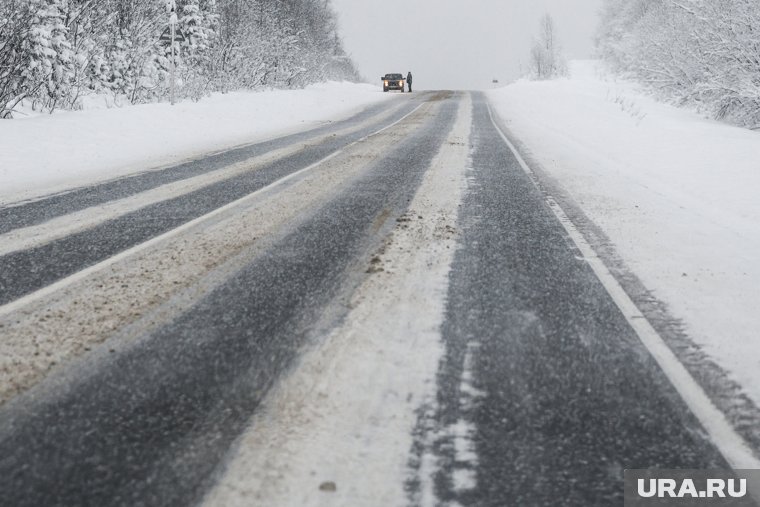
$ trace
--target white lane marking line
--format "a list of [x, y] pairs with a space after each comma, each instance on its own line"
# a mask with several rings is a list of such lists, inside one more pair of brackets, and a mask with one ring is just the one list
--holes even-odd
[[[122, 252], [40, 289], [0, 307], [0, 316], [4, 316], [25, 306], [39, 299], [64, 288], [69, 285], [135, 254], [174, 236], [200, 223], [239, 205], [298, 176], [319, 166], [342, 153], [347, 147], [334, 152], [320, 160], [302, 169], [288, 175], [256, 191], [169, 231], [130, 248]], [[370, 134], [348, 146], [350, 146], [363, 141], [399, 123], [411, 115], [426, 103], [423, 103], [394, 123]]]
[[[546, 202], [581, 252], [642, 342], [707, 432], [718, 449], [733, 469], [760, 469], [760, 461], [745, 440], [737, 433], [724, 414], [712, 402], [702, 388], [686, 369], [641, 312], [559, 205], [553, 198], [547, 197]], [[536, 176], [511, 142], [502, 131], [495, 120], [489, 104], [488, 109], [491, 121], [499, 134], [515, 156], [524, 171], [529, 175], [532, 182], [538, 187], [535, 180]]]

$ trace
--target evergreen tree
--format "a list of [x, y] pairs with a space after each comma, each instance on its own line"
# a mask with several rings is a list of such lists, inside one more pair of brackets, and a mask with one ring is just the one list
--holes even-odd
[[67, 30], [63, 22], [62, 0], [29, 0], [5, 2], [0, 13], [0, 117], [9, 117], [13, 109], [22, 99], [30, 99], [48, 104], [54, 107], [60, 99], [68, 93], [68, 86], [73, 74], [73, 53], [67, 38]]

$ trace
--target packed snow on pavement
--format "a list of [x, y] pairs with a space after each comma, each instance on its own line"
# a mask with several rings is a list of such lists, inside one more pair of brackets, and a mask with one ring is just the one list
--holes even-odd
[[690, 111], [654, 101], [635, 85], [608, 75], [596, 61], [572, 61], [570, 78], [538, 82], [521, 81], [487, 93], [503, 121], [541, 167], [566, 190], [589, 218], [607, 234], [624, 262], [660, 300], [666, 302], [672, 315], [684, 322], [687, 334], [740, 385], [753, 400], [760, 406], [760, 343], [757, 332], [760, 327], [760, 262], [760, 133], [710, 120]]
[[141, 105], [118, 108], [92, 108], [99, 101], [89, 101], [91, 108], [87, 110], [28, 116], [0, 122], [0, 152], [4, 153], [0, 171], [0, 204], [18, 201], [96, 181], [100, 181], [173, 163], [205, 153], [311, 128], [321, 123], [345, 118], [369, 105], [390, 98], [374, 85], [330, 82], [310, 86], [301, 90], [244, 91], [213, 95], [198, 102], [186, 101], [172, 106], [167, 103]]

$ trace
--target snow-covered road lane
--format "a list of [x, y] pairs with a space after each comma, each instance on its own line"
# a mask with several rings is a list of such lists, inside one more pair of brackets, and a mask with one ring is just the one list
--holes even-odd
[[[256, 181], [257, 170], [278, 169], [285, 177], [234, 201], [240, 191], [222, 177], [220, 181], [210, 180], [212, 188], [202, 188], [195, 192], [207, 201], [232, 202], [203, 215], [194, 206], [193, 200], [181, 195], [170, 199], [180, 207], [174, 209], [163, 200], [151, 205], [163, 212], [155, 216], [140, 208], [130, 214], [143, 219], [131, 221], [117, 212], [101, 226], [76, 232], [80, 239], [99, 231], [107, 243], [124, 242], [121, 233], [146, 236], [145, 230], [167, 229], [167, 222], [184, 224], [147, 240], [125, 249], [88, 267], [78, 256], [93, 256], [93, 245], [88, 241], [76, 241], [70, 237], [42, 243], [41, 247], [16, 252], [16, 256], [29, 262], [39, 259], [38, 275], [54, 276], [60, 257], [37, 257], [34, 252], [67, 244], [72, 248], [64, 255], [85, 268], [77, 272], [73, 264], [68, 276], [0, 307], [0, 327], [3, 333], [3, 353], [0, 357], [0, 404], [15, 393], [23, 391], [72, 358], [85, 354], [93, 347], [169, 299], [175, 293], [194, 285], [208, 273], [253, 244], [258, 250], [300, 215], [341, 189], [345, 183], [387, 151], [388, 136], [399, 136], [416, 128], [414, 122], [398, 125], [398, 121], [420, 108], [420, 103], [405, 102], [374, 119], [359, 115], [359, 125], [343, 133], [352, 138], [380, 122], [381, 133], [360, 141], [336, 140], [331, 134], [329, 144], [343, 143], [348, 146], [330, 160], [304, 167], [288, 167], [276, 158], [261, 167], [244, 165], [242, 175]], [[57, 223], [46, 231], [55, 237], [69, 226], [80, 227], [80, 222], [66, 222], [81, 215], [75, 212], [41, 224], [39, 229]], [[23, 291], [28, 273], [7, 262], [4, 276], [16, 277], [20, 285], [16, 290]], [[291, 158], [300, 153], [308, 158], [310, 147], [297, 142], [292, 153], [285, 154]], [[97, 220], [101, 207], [83, 210]], [[109, 229], [106, 225], [119, 221], [125, 228], [119, 230]], [[62, 203], [59, 197], [53, 197], [53, 209]], [[8, 236], [28, 230], [24, 228], [9, 232]], [[323, 143], [313, 148], [324, 152]], [[133, 196], [137, 200], [146, 193]], [[397, 125], [387, 132], [388, 125]], [[53, 266], [49, 273], [44, 266]]]
[[[235, 447], [220, 480], [203, 503], [208, 506], [275, 505], [279, 507], [302, 507], [324, 505], [398, 506], [406, 504], [410, 449], [414, 444], [414, 431], [419, 411], [435, 401], [435, 375], [442, 352], [440, 336], [449, 273], [458, 235], [457, 220], [470, 148], [471, 102], [469, 95], [459, 102], [458, 117], [403, 215], [370, 261], [370, 274], [351, 296], [347, 317], [299, 359], [296, 369], [285, 377], [262, 406]], [[319, 489], [333, 483], [336, 488], [332, 495]]]
[[[5, 304], [183, 225], [237, 200], [269, 186], [337, 152], [350, 144], [394, 123], [420, 104], [410, 101], [384, 115], [376, 107], [334, 128], [323, 128], [264, 143], [217, 154], [163, 170], [145, 173], [37, 200], [30, 203], [0, 208], [0, 230], [9, 231], [0, 237], [5, 245], [0, 253], [0, 306]], [[290, 147], [274, 151], [273, 156], [260, 158], [261, 154], [271, 151], [277, 147]], [[179, 188], [166, 188], [178, 180], [184, 184]], [[132, 197], [132, 204], [123, 203], [126, 197]], [[187, 183], [193, 176], [201, 181]], [[146, 197], [151, 190], [154, 196]]]
[[[310, 176], [295, 181], [269, 199], [236, 210], [186, 234], [199, 263], [214, 262], [217, 268], [161, 303], [132, 315], [129, 293], [133, 285], [140, 287], [137, 294], [153, 287], [149, 281], [108, 272], [106, 284], [126, 292], [104, 304], [122, 308], [107, 319], [123, 319], [113, 333], [75, 349], [65, 363], [28, 393], [16, 396], [0, 410], [1, 488], [15, 505], [74, 505], [86, 501], [101, 504], [155, 503], [185, 505], [203, 493], [213, 479], [213, 473], [228, 448], [276, 378], [320, 330], [314, 327], [317, 318], [338, 317], [346, 310], [343, 298], [366, 276], [371, 254], [406, 209], [427, 168], [447, 135], [456, 112], [457, 100], [442, 100], [431, 94], [419, 110], [394, 127], [349, 147]], [[48, 304], [35, 310], [23, 309], [2, 325], [17, 330], [18, 358], [40, 358], [24, 345], [31, 341], [53, 353], [81, 339], [77, 327], [67, 331], [63, 323], [72, 318], [68, 309], [52, 309]], [[171, 277], [174, 257], [183, 251], [170, 249], [113, 267]], [[246, 229], [257, 212], [267, 213], [274, 204], [270, 221], [276, 222], [279, 211], [289, 213], [289, 218], [261, 239]], [[56, 322], [46, 340], [38, 339], [38, 318], [23, 318], [36, 310]], [[84, 280], [79, 289], [84, 299], [96, 299], [107, 289], [95, 280]], [[228, 259], [208, 259], [208, 250], [221, 247], [230, 250]], [[103, 331], [104, 318], [85, 324], [85, 334]], [[64, 289], [53, 302], [60, 305], [77, 296]], [[6, 367], [15, 367], [12, 353]], [[234, 245], [241, 236], [248, 244]], [[58, 333], [71, 334], [60, 340]]]
[[[367, 107], [362, 111], [345, 119], [314, 128], [218, 151], [212, 150], [176, 164], [154, 167], [147, 162], [140, 166], [134, 166], [130, 174], [104, 181], [96, 179], [71, 186], [49, 195], [39, 193], [25, 200], [8, 200], [0, 205], [0, 234], [46, 222], [56, 218], [164, 187], [173, 183], [184, 181], [203, 175], [213, 175], [221, 170], [242, 165], [249, 165], [266, 155], [281, 158], [303, 148], [304, 144], [322, 144], [330, 137], [351, 132], [372, 123], [381, 122], [401, 105], [386, 102]], [[61, 164], [66, 166], [72, 163], [62, 153]], [[102, 151], [110, 151], [107, 147]]]
[[490, 116], [484, 96], [474, 96], [472, 167], [460, 215], [461, 238], [452, 268], [442, 335], [445, 352], [438, 374], [437, 406], [420, 419], [419, 463], [436, 462], [434, 482], [440, 504], [489, 506], [558, 504], [576, 506], [623, 504], [622, 470], [638, 468], [725, 468], [725, 459], [649, 352], [551, 209], [542, 194], [503, 141]]

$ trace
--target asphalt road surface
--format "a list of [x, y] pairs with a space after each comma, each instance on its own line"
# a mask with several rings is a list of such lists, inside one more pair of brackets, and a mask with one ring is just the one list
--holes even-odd
[[[428, 92], [402, 96], [348, 119], [313, 130], [1, 209], [0, 240], [7, 242], [0, 258], [0, 347], [6, 354], [0, 378], [0, 503], [13, 506], [132, 505], [187, 505], [213, 502], [210, 493], [233, 467], [231, 459], [272, 392], [284, 378], [298, 372], [304, 351], [319, 349], [333, 330], [353, 319], [355, 293], [371, 278], [384, 275], [377, 261], [395, 233], [418, 218], [409, 205], [439, 170], [436, 157], [445, 146], [469, 157], [455, 186], [464, 190], [447, 237], [455, 244], [435, 332], [439, 353], [427, 403], [408, 402], [414, 422], [399, 440], [405, 451], [401, 473], [376, 479], [402, 492], [402, 505], [622, 505], [622, 473], [626, 468], [728, 468], [726, 461], [650, 354], [500, 136], [482, 94]], [[363, 505], [359, 501], [330, 502], [333, 484], [307, 494], [311, 505]], [[454, 143], [449, 136], [464, 117], [470, 137]], [[108, 208], [109, 203], [133, 199], [136, 205], [121, 210]], [[167, 197], [141, 201], [143, 194], [163, 190]], [[238, 505], [272, 505], [262, 498]], [[199, 186], [176, 186], [203, 177]]]

